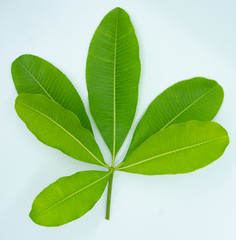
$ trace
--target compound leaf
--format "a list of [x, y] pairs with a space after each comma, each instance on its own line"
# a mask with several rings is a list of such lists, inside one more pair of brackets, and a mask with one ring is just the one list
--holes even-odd
[[39, 57], [32, 55], [26, 54], [17, 58], [12, 64], [12, 68], [11, 68], [13, 80], [18, 93], [42, 94], [55, 101], [62, 105], [66, 109], [71, 111], [77, 115], [81, 122], [82, 126], [88, 129], [92, 132], [92, 130], [90, 122], [84, 107], [84, 105], [78, 93], [72, 84], [66, 76], [58, 69], [50, 63]]
[[93, 208], [93, 207], [102, 195], [107, 184], [109, 178], [110, 172], [94, 171], [83, 171], [67, 177], [60, 178], [56, 181], [43, 190], [36, 198], [33, 203], [32, 208], [30, 215], [31, 219], [36, 223], [43, 226], [59, 226], [79, 218]]
[[29, 130], [42, 142], [47, 145], [60, 150], [64, 153], [76, 159], [86, 162], [99, 165], [106, 166], [103, 157], [95, 140], [90, 131], [82, 127], [79, 120], [75, 114], [65, 109], [59, 104], [42, 95], [34, 94], [20, 94], [16, 99], [15, 108], [18, 115], [26, 124]]
[[175, 123], [179, 123], [192, 120], [209, 121], [213, 119], [221, 106], [223, 99], [223, 88], [215, 81], [200, 77], [198, 77], [191, 79], [182, 81], [175, 84], [168, 88], [157, 97], [155, 98], [146, 111], [138, 124], [135, 131], [128, 151], [127, 156], [137, 148], [141, 144], [152, 135]]
[[208, 165], [221, 156], [229, 143], [229, 138], [226, 130], [217, 123], [211, 122], [189, 121], [190, 122], [181, 123], [172, 125], [165, 129], [153, 135], [149, 138], [128, 156], [120, 165], [118, 169], [119, 170], [127, 172], [149, 175], [171, 174], [186, 173], [191, 172]]
[[87, 60], [86, 75], [90, 109], [96, 123], [105, 141], [114, 157], [121, 146], [130, 128], [135, 114], [138, 96], [138, 88], [140, 72], [139, 47], [134, 28], [127, 13], [122, 8], [115, 8], [106, 15], [98, 27], [91, 41]]

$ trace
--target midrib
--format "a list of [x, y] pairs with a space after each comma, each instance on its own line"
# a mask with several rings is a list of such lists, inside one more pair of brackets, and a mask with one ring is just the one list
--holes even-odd
[[[179, 152], [185, 150], [196, 147], [201, 145], [206, 144], [210, 142], [212, 142], [226, 137], [225, 135], [224, 137], [220, 137], [212, 139], [199, 143], [188, 146], [181, 148], [177, 149], [161, 154], [145, 159], [140, 161], [136, 163], [134, 163], [124, 167], [120, 167], [117, 169], [119, 170], [135, 166], [140, 164], [145, 163], [154, 159], [168, 155]], [[120, 165], [122, 166], [124, 164]]]
[[51, 118], [43, 113], [34, 108], [31, 107], [25, 104], [21, 103], [23, 105], [36, 112], [46, 118], [53, 123], [63, 130], [65, 132], [77, 142], [90, 154], [93, 158], [105, 167], [108, 168], [88, 149], [73, 135], [62, 126]]
[[213, 88], [206, 92], [202, 95], [189, 105], [181, 111], [173, 118], [158, 131], [160, 131], [164, 129], [168, 126], [181, 115], [185, 112], [195, 104], [208, 94], [217, 87], [219, 86], [217, 85], [213, 87]]
[[60, 204], [70, 198], [82, 191], [88, 188], [101, 181], [109, 175], [110, 175], [111, 172], [110, 172], [101, 178], [93, 182], [86, 186], [71, 194], [66, 197], [58, 202], [52, 205], [39, 214], [33, 215], [36, 216], [40, 216], [44, 214], [46, 212]]
[[46, 94], [50, 99], [54, 101], [54, 100], [51, 96], [47, 91], [40, 83], [33, 75], [25, 66], [22, 62], [18, 60], [18, 61], [25, 70], [30, 76], [40, 87]]
[[116, 150], [116, 66], [117, 48], [117, 40], [118, 18], [118, 14], [117, 12], [116, 27], [115, 31], [114, 48], [114, 59], [113, 76], [113, 148], [112, 161], [112, 165], [114, 165]]

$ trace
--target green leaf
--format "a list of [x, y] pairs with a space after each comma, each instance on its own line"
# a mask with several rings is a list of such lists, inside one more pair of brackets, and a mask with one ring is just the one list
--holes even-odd
[[134, 28], [127, 13], [122, 8], [115, 8], [104, 17], [97, 29], [92, 39], [88, 54], [86, 71], [86, 75], [90, 108], [91, 112], [98, 127], [105, 141], [113, 155], [113, 159], [121, 146], [130, 128], [135, 114], [138, 96], [138, 88], [140, 72], [139, 47]]
[[11, 68], [13, 80], [18, 93], [42, 94], [46, 96], [50, 99], [55, 101], [62, 105], [65, 109], [69, 110], [76, 114], [80, 120], [82, 126], [88, 129], [92, 132], [91, 124], [87, 115], [82, 101], [79, 95], [74, 87], [67, 77], [58, 69], [50, 63], [37, 56], [31, 55], [26, 54], [19, 57], [12, 63], [12, 68]]
[[131, 154], [138, 146], [155, 133], [164, 129], [172, 124], [184, 122], [192, 120], [209, 121], [213, 119], [221, 106], [223, 99], [223, 88], [215, 81], [200, 77], [182, 81], [175, 84], [168, 88], [157, 97], [152, 102], [144, 114], [137, 126], [135, 131], [128, 151], [127, 156]]
[[30, 215], [31, 219], [36, 223], [43, 226], [59, 226], [79, 218], [93, 208], [93, 207], [102, 195], [107, 184], [109, 178], [110, 172], [94, 171], [83, 171], [67, 177], [60, 178], [56, 181], [43, 190], [36, 198], [33, 203], [32, 208]]
[[95, 140], [90, 131], [82, 127], [79, 120], [75, 114], [65, 109], [59, 104], [42, 95], [34, 94], [21, 94], [16, 98], [15, 108], [18, 115], [26, 124], [29, 130], [42, 142], [47, 145], [60, 150], [64, 153], [74, 158], [82, 161], [107, 167], [103, 159], [103, 157]]
[[149, 138], [124, 160], [118, 168], [118, 170], [135, 173], [150, 175], [171, 174], [186, 173], [191, 172], [206, 166], [211, 163], [222, 155], [229, 142], [227, 131], [217, 123], [213, 122], [207, 122], [192, 121], [184, 123], [175, 124], [153, 135]]
[[229, 139], [226, 129], [214, 122], [210, 122], [219, 110], [223, 100], [223, 89], [216, 81], [198, 77], [180, 82], [170, 87], [161, 94], [152, 102], [136, 127], [128, 152], [123, 162], [115, 167], [115, 158], [131, 126], [135, 114], [138, 97], [138, 88], [141, 69], [139, 55], [139, 47], [134, 28], [127, 13], [122, 8], [115, 8], [104, 17], [97, 29], [91, 41], [88, 53], [86, 69], [86, 78], [90, 109], [96, 123], [104, 139], [112, 154], [112, 162], [110, 168], [105, 162], [92, 133], [91, 125], [80, 97], [68, 79], [62, 72], [46, 61], [33, 55], [22, 55], [12, 63], [12, 75], [18, 94], [15, 106], [17, 112], [28, 128], [38, 139], [47, 145], [59, 150], [75, 159], [105, 167], [110, 172], [92, 171], [80, 172], [68, 177], [60, 178], [41, 192], [34, 201], [30, 215], [31, 219], [36, 223], [43, 226], [59, 226], [74, 220], [82, 216], [94, 206], [101, 196], [108, 182], [106, 217], [109, 221], [110, 215], [113, 176], [115, 171], [121, 171], [139, 174], [154, 175], [188, 173], [204, 167], [216, 160], [223, 154], [229, 143]]

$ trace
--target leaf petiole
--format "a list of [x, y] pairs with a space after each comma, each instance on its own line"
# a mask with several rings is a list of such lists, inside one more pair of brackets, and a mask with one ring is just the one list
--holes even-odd
[[113, 178], [114, 172], [114, 168], [111, 168], [110, 172], [111, 170], [111, 172], [108, 184], [108, 188], [107, 199], [106, 214], [106, 215], [105, 219], [109, 220], [110, 216], [110, 212], [111, 198], [112, 188]]

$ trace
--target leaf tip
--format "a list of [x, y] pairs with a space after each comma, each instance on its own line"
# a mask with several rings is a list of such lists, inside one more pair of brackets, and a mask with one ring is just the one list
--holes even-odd
[[108, 13], [113, 13], [117, 14], [122, 13], [120, 14], [124, 13], [122, 14], [128, 14], [124, 9], [120, 7], [117, 7], [113, 9]]

